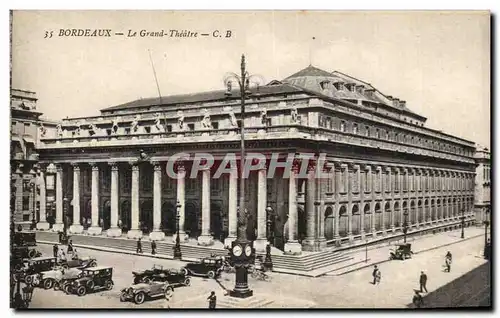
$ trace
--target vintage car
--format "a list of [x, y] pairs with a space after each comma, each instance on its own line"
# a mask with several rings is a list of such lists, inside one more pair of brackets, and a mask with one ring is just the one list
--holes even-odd
[[175, 287], [180, 286], [189, 286], [191, 282], [190, 278], [183, 273], [184, 272], [176, 269], [168, 269], [161, 273], [153, 275], [151, 279], [153, 281], [168, 282], [171, 286]]
[[61, 281], [68, 279], [76, 279], [82, 271], [77, 268], [72, 268], [68, 269], [60, 267], [62, 268], [56, 268], [52, 270], [39, 273], [36, 280], [40, 283], [36, 285], [44, 288], [45, 289], [50, 289], [54, 287], [54, 289], [59, 289], [61, 285]]
[[172, 286], [167, 282], [153, 281], [148, 282], [150, 283], [143, 283], [135, 284], [121, 290], [120, 301], [124, 302], [126, 301], [133, 300], [137, 304], [141, 304], [147, 299], [149, 299], [164, 296], [162, 297], [169, 298], [173, 294], [174, 290]]
[[411, 244], [409, 243], [405, 243], [403, 244], [397, 244], [395, 250], [391, 250], [389, 259], [392, 260], [396, 259], [403, 260], [408, 259], [406, 258], [411, 258], [413, 253], [411, 250]]
[[71, 294], [75, 293], [79, 296], [83, 296], [90, 292], [93, 292], [105, 289], [106, 290], [111, 290], [114, 284], [112, 278], [112, 271], [113, 271], [111, 267], [100, 266], [98, 267], [92, 267], [81, 270], [83, 271], [78, 275], [81, 276], [70, 283], [72, 284], [67, 284], [64, 290], [68, 293]]
[[52, 270], [56, 265], [56, 258], [52, 257], [38, 257], [33, 259], [24, 260], [22, 267], [16, 271], [15, 277], [28, 284], [32, 284], [35, 274], [38, 274], [42, 272]]
[[214, 278], [219, 276], [223, 269], [223, 262], [221, 258], [215, 257], [210, 258], [204, 258], [197, 262], [193, 262], [189, 263], [184, 267], [179, 270], [184, 275], [202, 276], [210, 278]]
[[133, 271], [132, 273], [134, 277], [134, 284], [137, 284], [143, 282], [147, 283], [147, 282], [151, 281], [152, 276], [155, 275], [168, 272], [168, 271], [163, 269], [163, 266], [154, 264], [151, 269], [147, 269], [139, 272]]
[[96, 267], [97, 263], [95, 258], [87, 257], [81, 257], [81, 258], [65, 260], [59, 260], [59, 265], [60, 265], [65, 268], [82, 268], [80, 269], [91, 267]]
[[42, 253], [34, 248], [29, 246], [15, 246], [13, 249], [12, 253], [12, 257], [16, 259], [22, 259], [33, 258], [42, 256]]
[[21, 231], [19, 232], [15, 232], [14, 235], [14, 242], [13, 242], [15, 246], [36, 246], [36, 234], [35, 232]]

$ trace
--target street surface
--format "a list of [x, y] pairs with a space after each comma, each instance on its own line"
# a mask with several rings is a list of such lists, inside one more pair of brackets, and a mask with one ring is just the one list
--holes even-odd
[[[315, 308], [404, 308], [411, 302], [415, 289], [419, 288], [419, 279], [420, 271], [425, 271], [428, 277], [427, 289], [430, 293], [467, 273], [486, 262], [479, 256], [484, 243], [484, 238], [478, 237], [452, 245], [417, 254], [411, 259], [403, 261], [391, 261], [379, 265], [382, 275], [381, 284], [372, 286], [371, 267], [366, 268], [340, 276], [325, 276], [314, 278], [275, 273], [270, 273], [272, 278], [271, 282], [257, 281], [249, 276], [249, 283], [255, 294], [265, 294], [278, 299], [271, 307], [300, 307], [301, 303], [292, 299], [301, 299], [313, 303]], [[85, 296], [67, 295], [60, 291], [36, 289], [34, 293], [31, 308], [164, 308], [168, 306], [173, 309], [182, 307], [191, 300], [189, 307], [207, 308], [208, 304], [206, 298], [213, 289], [220, 300], [224, 297], [224, 287], [231, 290], [234, 286], [234, 274], [223, 273], [219, 281], [194, 277], [190, 287], [176, 287], [173, 298], [168, 302], [163, 298], [136, 305], [130, 302], [121, 303], [119, 299], [120, 290], [132, 284], [132, 271], [150, 268], [156, 263], [171, 268], [181, 268], [185, 262], [157, 259], [78, 248], [80, 256], [90, 255], [97, 258], [98, 266], [113, 266], [114, 290], [89, 294]], [[454, 255], [451, 273], [443, 272], [444, 256], [448, 250]], [[51, 255], [52, 246], [39, 243], [39, 249], [45, 255]], [[473, 288], [468, 290], [471, 295], [479, 290]], [[466, 284], [475, 284], [474, 280], [466, 280]]]

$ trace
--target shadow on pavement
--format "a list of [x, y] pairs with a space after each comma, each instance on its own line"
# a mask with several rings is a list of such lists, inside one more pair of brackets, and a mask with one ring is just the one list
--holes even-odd
[[[473, 308], [492, 309], [491, 302], [491, 272], [490, 263], [488, 262], [480, 266], [449, 283], [427, 294], [422, 294], [423, 298], [423, 303], [419, 308], [448, 308], [450, 309], [459, 307], [462, 308]], [[418, 308], [415, 304], [411, 303], [406, 306], [409, 308]]]

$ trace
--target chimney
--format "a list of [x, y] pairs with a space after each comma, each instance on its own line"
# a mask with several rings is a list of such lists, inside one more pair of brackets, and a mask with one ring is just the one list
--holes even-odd
[[395, 107], [399, 107], [399, 99], [397, 98], [393, 98], [392, 102], [393, 100], [393, 106]]
[[402, 100], [399, 102], [400, 107], [405, 107], [406, 105], [406, 101]]

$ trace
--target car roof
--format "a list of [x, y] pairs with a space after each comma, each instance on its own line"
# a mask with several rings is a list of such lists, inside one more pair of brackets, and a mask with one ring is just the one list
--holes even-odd
[[97, 266], [95, 267], [90, 267], [83, 269], [86, 270], [92, 271], [96, 270], [111, 269], [113, 268], [109, 266]]

